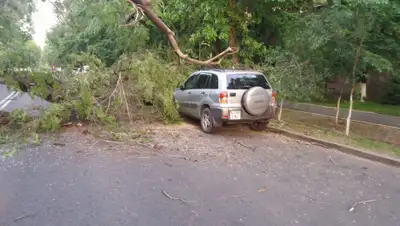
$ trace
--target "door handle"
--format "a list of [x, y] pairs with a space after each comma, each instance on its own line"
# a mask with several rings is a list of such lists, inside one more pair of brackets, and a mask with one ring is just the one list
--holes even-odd
[[189, 94], [191, 94], [190, 90], [188, 93]]
[[203, 90], [201, 93], [201, 95], [205, 95], [206, 94]]

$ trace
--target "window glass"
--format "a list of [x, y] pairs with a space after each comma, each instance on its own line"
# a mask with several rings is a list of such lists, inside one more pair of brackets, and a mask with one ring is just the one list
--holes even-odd
[[260, 74], [252, 73], [248, 73], [244, 74], [228, 74], [227, 77], [227, 89], [249, 89], [255, 86], [259, 86], [264, 88], [265, 89], [270, 89], [270, 86], [264, 75]]
[[196, 74], [188, 78], [184, 85], [184, 88], [187, 89], [194, 89], [196, 86], [198, 78], [198, 76], [200, 75]]
[[209, 85], [210, 89], [218, 89], [218, 78], [217, 76], [213, 74], [211, 77], [211, 79]]
[[196, 88], [198, 89], [202, 89], [207, 88], [208, 80], [210, 76], [207, 74], [201, 74], [200, 73], [199, 78], [197, 81]]

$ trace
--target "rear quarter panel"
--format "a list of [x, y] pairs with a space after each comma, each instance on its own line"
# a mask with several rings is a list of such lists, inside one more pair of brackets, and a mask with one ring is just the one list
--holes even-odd
[[201, 112], [203, 108], [203, 107], [207, 106], [212, 109], [215, 108], [220, 108], [219, 103], [219, 91], [217, 90], [207, 90], [206, 92], [207, 94], [201, 101], [197, 109], [196, 110], [196, 117], [200, 118], [201, 116]]

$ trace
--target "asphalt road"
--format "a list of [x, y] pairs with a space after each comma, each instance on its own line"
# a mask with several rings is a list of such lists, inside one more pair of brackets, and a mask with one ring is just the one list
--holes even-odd
[[9, 90], [6, 85], [0, 83], [0, 112], [5, 112], [9, 113], [16, 109], [23, 109], [30, 116], [39, 116], [41, 108], [47, 108], [50, 104], [50, 103], [38, 97], [33, 98], [29, 95], [23, 92], [19, 91]]
[[[203, 134], [192, 126], [159, 128], [148, 133], [144, 145], [130, 146], [108, 141], [102, 141], [76, 131], [61, 134], [56, 143], [50, 139], [43, 140], [40, 145], [23, 148], [14, 157], [0, 160], [0, 226], [27, 225], [31, 226], [126, 225], [167, 226], [212, 225], [280, 225], [329, 226], [360, 225], [400, 226], [400, 170], [299, 141], [272, 134], [245, 133], [241, 130], [236, 129], [211, 136]], [[369, 201], [355, 206], [353, 211], [349, 211], [355, 202]]]

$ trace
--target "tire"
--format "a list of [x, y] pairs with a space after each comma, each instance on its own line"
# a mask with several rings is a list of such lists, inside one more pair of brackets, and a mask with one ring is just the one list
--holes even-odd
[[250, 129], [256, 131], [265, 131], [267, 128], [268, 122], [252, 122], [254, 123], [250, 124]]
[[200, 124], [201, 124], [201, 128], [204, 133], [210, 134], [215, 133], [216, 129], [216, 127], [214, 124], [214, 120], [211, 112], [209, 108], [204, 108], [201, 113]]

